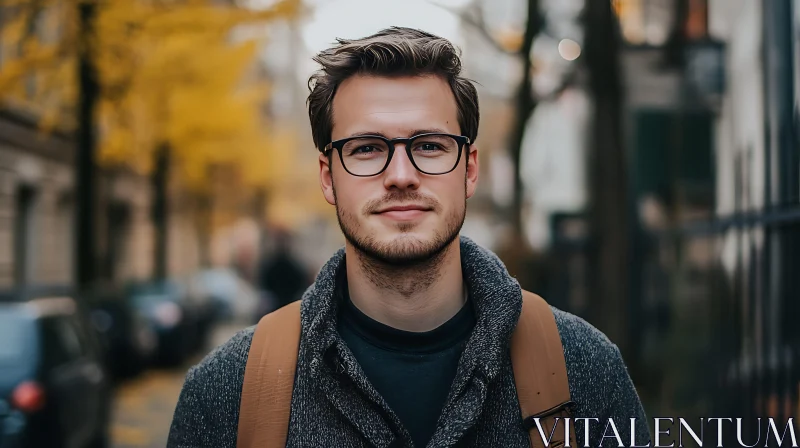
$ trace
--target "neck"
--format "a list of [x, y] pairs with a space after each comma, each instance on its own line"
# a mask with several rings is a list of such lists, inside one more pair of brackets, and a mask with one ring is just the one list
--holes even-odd
[[461, 266], [459, 237], [457, 238], [441, 252], [430, 259], [417, 264], [405, 266], [388, 265], [368, 257], [348, 243], [346, 249], [347, 262], [346, 267], [350, 299], [356, 307], [369, 317], [384, 324], [400, 330], [419, 332], [429, 331], [436, 328], [447, 321], [457, 313], [464, 304], [465, 292]]

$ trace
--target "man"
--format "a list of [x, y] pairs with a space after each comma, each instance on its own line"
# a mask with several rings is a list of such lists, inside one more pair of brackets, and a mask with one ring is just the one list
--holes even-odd
[[[301, 300], [301, 337], [291, 407], [287, 447], [438, 446], [519, 447], [531, 445], [522, 423], [509, 354], [509, 340], [521, 312], [521, 289], [496, 256], [459, 234], [466, 214], [466, 200], [475, 193], [479, 171], [478, 149], [475, 143], [479, 119], [477, 92], [471, 82], [461, 77], [459, 52], [447, 40], [413, 29], [391, 28], [359, 40], [345, 40], [314, 58], [323, 68], [310, 79], [309, 113], [315, 145], [319, 148], [319, 177], [324, 198], [335, 207], [347, 245], [330, 259]], [[635, 418], [636, 444], [646, 444], [650, 439], [643, 411], [618, 349], [602, 333], [575, 316], [553, 309], [563, 345], [575, 418], [613, 419], [626, 446], [631, 442], [631, 418]], [[245, 329], [189, 371], [175, 412], [168, 447], [235, 447], [242, 385], [253, 328]], [[579, 425], [576, 431], [579, 444], [618, 446], [612, 432], [600, 424], [590, 425], [587, 439]], [[527, 342], [535, 351], [537, 340]]]
[[296, 259], [292, 253], [291, 246], [292, 236], [287, 230], [277, 229], [274, 236], [274, 248], [264, 259], [259, 269], [258, 281], [261, 290], [270, 294], [275, 299], [277, 309], [299, 299], [311, 281], [309, 275], [300, 261]]

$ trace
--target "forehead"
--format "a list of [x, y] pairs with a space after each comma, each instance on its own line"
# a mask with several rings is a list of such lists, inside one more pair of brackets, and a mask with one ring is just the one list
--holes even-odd
[[333, 117], [332, 140], [340, 139], [359, 133], [378, 132], [391, 137], [408, 136], [416, 130], [425, 129], [439, 129], [447, 133], [460, 134], [456, 101], [448, 83], [440, 76], [388, 77], [357, 75], [347, 79], [340, 84], [333, 99]]

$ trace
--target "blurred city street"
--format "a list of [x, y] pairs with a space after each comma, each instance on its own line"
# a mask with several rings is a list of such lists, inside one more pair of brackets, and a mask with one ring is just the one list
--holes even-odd
[[[147, 371], [139, 377], [123, 383], [116, 391], [112, 428], [112, 448], [163, 448], [166, 444], [171, 421], [187, 369], [201, 360], [202, 356], [195, 356], [180, 367], [157, 369]], [[211, 347], [215, 347], [225, 342], [245, 325], [235, 324], [222, 324], [215, 329], [211, 341]]]
[[[618, 347], [648, 416], [800, 418], [800, 113], [800, 0], [200, 0], [196, 1], [0, 0], [0, 448], [21, 439], [13, 448], [106, 446], [109, 432], [113, 447], [163, 447], [186, 371], [213, 348], [272, 310], [299, 299], [331, 256], [345, 244], [339, 208], [323, 196], [324, 152], [347, 168], [330, 126], [315, 126], [308, 109], [309, 80], [322, 66], [313, 58], [337, 40], [361, 38], [391, 26], [421, 29], [449, 40], [461, 53], [461, 76], [473, 82], [480, 105], [479, 134], [468, 140], [477, 150], [481, 178], [469, 200], [460, 234], [497, 255], [520, 286], [599, 329]], [[377, 194], [380, 188], [358, 187], [359, 194]], [[422, 184], [432, 174], [417, 166]]]

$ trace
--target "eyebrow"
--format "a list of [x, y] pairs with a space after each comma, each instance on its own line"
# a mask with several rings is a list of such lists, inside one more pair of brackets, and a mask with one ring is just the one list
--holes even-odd
[[[422, 134], [439, 133], [450, 134], [442, 129], [436, 128], [430, 128], [428, 129], [417, 129], [408, 134], [409, 136], [408, 138], [414, 137]], [[390, 140], [395, 137], [389, 137], [385, 134], [381, 132], [375, 131], [365, 131], [361, 132], [357, 132], [350, 135], [349, 137], [374, 136], [382, 137]]]

